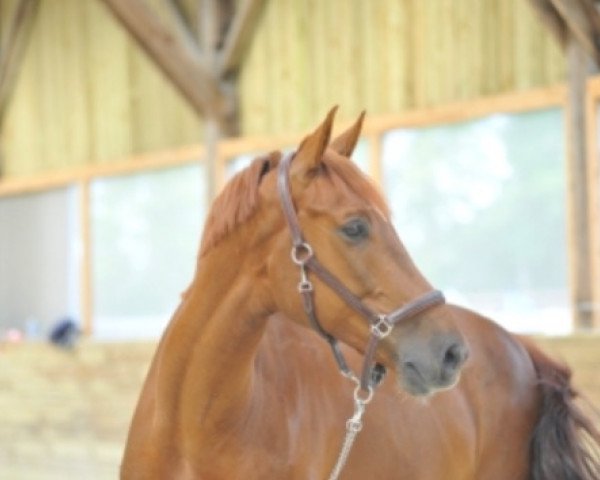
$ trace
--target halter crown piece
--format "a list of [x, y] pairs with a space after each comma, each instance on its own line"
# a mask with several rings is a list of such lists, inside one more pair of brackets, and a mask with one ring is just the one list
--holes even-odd
[[[289, 176], [290, 168], [295, 152], [291, 152], [282, 158], [278, 171], [278, 190], [283, 211], [292, 239], [291, 259], [299, 267], [300, 275], [298, 290], [301, 295], [305, 312], [313, 328], [328, 342], [341, 373], [356, 383], [354, 394], [355, 407], [354, 414], [346, 424], [347, 433], [337, 462], [330, 475], [329, 480], [337, 479], [344, 465], [355, 437], [362, 427], [361, 419], [366, 405], [371, 399], [378, 382], [373, 374], [374, 358], [379, 341], [391, 333], [395, 325], [402, 321], [409, 319], [435, 306], [446, 303], [442, 292], [433, 290], [411, 301], [399, 308], [387, 314], [377, 313], [366, 305], [317, 260], [312, 247], [304, 238], [292, 199]], [[315, 310], [313, 296], [313, 285], [307, 273], [312, 272], [350, 306], [369, 321], [371, 334], [365, 352], [360, 380], [350, 368], [339, 346], [337, 339], [325, 330], [320, 323]]]

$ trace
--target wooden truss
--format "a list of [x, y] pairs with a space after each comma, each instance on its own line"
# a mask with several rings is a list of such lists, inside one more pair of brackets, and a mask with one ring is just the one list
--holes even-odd
[[233, 0], [197, 0], [193, 1], [165, 0], [172, 18], [168, 25], [162, 22], [144, 0], [102, 0], [120, 23], [131, 35], [157, 66], [176, 87], [199, 115], [218, 123], [221, 132], [227, 135], [237, 132], [235, 81], [236, 74], [255, 27], [264, 0], [243, 0], [235, 10]]

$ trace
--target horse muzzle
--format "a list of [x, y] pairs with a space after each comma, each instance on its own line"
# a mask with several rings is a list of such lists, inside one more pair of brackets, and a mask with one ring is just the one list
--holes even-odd
[[398, 380], [407, 392], [415, 396], [427, 396], [442, 390], [450, 389], [458, 383], [462, 369], [469, 356], [469, 350], [464, 340], [461, 336], [453, 334], [440, 334], [429, 339], [425, 344], [421, 342], [412, 342], [401, 350], [397, 357], [397, 364]]

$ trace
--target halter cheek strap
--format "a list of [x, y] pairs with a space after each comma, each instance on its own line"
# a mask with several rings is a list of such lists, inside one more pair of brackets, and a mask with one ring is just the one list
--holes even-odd
[[[431, 291], [386, 314], [375, 312], [365, 304], [316, 259], [312, 247], [304, 238], [292, 200], [289, 176], [290, 168], [295, 153], [290, 153], [283, 157], [279, 165], [278, 178], [278, 189], [284, 215], [292, 237], [291, 260], [300, 268], [300, 278], [298, 289], [303, 301], [304, 310], [312, 326], [330, 345], [335, 359], [343, 375], [356, 381], [360, 389], [371, 395], [373, 386], [373, 369], [375, 354], [379, 341], [389, 335], [396, 324], [413, 317], [435, 306], [446, 303], [443, 294], [437, 290]], [[313, 295], [314, 287], [308, 276], [309, 271], [313, 273], [350, 306], [369, 321], [371, 334], [365, 352], [360, 380], [349, 367], [336, 339], [322, 327], [315, 310]]]

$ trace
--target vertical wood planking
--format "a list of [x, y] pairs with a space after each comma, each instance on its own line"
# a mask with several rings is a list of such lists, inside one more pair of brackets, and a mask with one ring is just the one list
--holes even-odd
[[266, 120], [267, 109], [266, 100], [268, 98], [267, 73], [264, 68], [245, 68], [246, 64], [250, 65], [263, 66], [267, 64], [266, 39], [268, 11], [271, 7], [270, 2], [266, 2], [264, 14], [260, 18], [252, 42], [252, 46], [247, 51], [246, 56], [240, 72], [239, 89], [238, 99], [241, 131], [242, 135], [254, 134], [267, 131]]
[[[409, 4], [406, 0], [391, 3], [388, 8], [381, 2], [369, 2], [376, 5], [376, 22], [383, 22], [386, 27], [383, 31], [384, 34], [381, 38], [380, 43], [384, 56], [384, 61], [387, 65], [388, 76], [385, 90], [378, 89], [376, 85], [370, 85], [369, 90], [373, 89], [379, 91], [378, 103], [372, 106], [369, 102], [365, 107], [372, 108], [377, 114], [392, 111], [400, 111], [407, 108], [409, 101], [409, 92], [408, 83], [410, 79], [410, 71], [411, 67], [407, 51], [409, 47], [410, 29], [410, 22], [408, 18]], [[397, 48], [383, 48], [384, 46], [397, 44]], [[373, 61], [377, 62], [376, 56], [372, 54]], [[377, 28], [375, 23], [371, 28]]]
[[129, 59], [130, 50], [134, 46], [123, 29], [114, 21], [105, 7], [98, 2], [86, 2], [86, 16], [89, 51], [88, 51], [90, 111], [90, 122], [94, 140], [92, 153], [94, 162], [105, 163], [120, 157], [126, 152], [135, 152], [133, 140], [133, 128], [131, 110], [131, 97]]
[[65, 64], [64, 89], [68, 94], [64, 99], [66, 108], [61, 112], [53, 112], [57, 115], [64, 115], [64, 120], [67, 127], [62, 129], [65, 137], [65, 150], [62, 164], [72, 166], [78, 166], [86, 164], [91, 157], [91, 147], [92, 143], [89, 119], [90, 112], [87, 85], [89, 81], [87, 74], [87, 50], [88, 46], [85, 34], [87, 27], [84, 3], [79, 0], [68, 0], [67, 8], [71, 15], [63, 16], [62, 25], [61, 51], [65, 54], [66, 60]]
[[[41, 32], [36, 29], [37, 23], [32, 30], [28, 49], [25, 53], [12, 98], [7, 110], [3, 128], [3, 148], [5, 172], [7, 176], [23, 177], [44, 170], [40, 162], [43, 150], [43, 134], [38, 130], [41, 114], [39, 96], [41, 92], [39, 86], [39, 81], [41, 74], [39, 67], [39, 46], [42, 41]], [[36, 23], [40, 22], [39, 14]]]
[[499, 23], [500, 27], [499, 34], [501, 37], [499, 40], [499, 55], [498, 59], [499, 65], [499, 80], [498, 87], [500, 91], [509, 90], [514, 83], [514, 65], [513, 61], [514, 41], [515, 43], [514, 34], [515, 29], [513, 19], [513, 14], [514, 2], [519, 0], [499, 2]]

